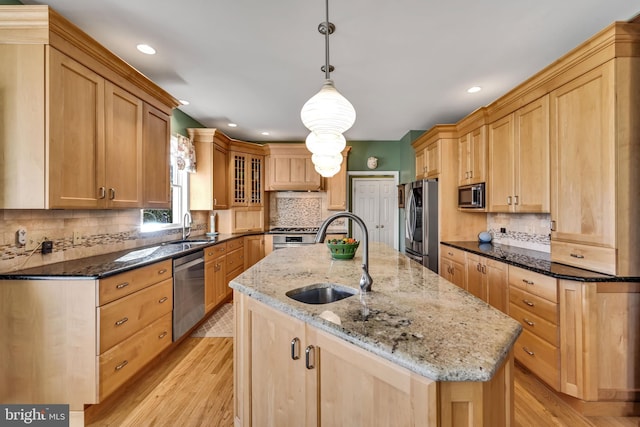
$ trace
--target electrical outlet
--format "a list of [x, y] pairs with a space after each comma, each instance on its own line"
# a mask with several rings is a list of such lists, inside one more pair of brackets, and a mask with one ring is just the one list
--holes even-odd
[[20, 245], [25, 245], [27, 242], [27, 233], [26, 229], [22, 228], [18, 230], [16, 234], [17, 242]]
[[33, 232], [27, 237], [25, 246], [25, 250], [27, 251], [31, 251], [35, 249], [44, 239], [45, 241], [46, 235], [43, 233]]
[[82, 236], [80, 232], [78, 231], [73, 231], [73, 246], [77, 246], [82, 244]]

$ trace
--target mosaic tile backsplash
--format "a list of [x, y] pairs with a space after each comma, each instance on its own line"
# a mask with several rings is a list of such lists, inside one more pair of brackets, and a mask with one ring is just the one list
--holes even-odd
[[[182, 229], [173, 229], [147, 233], [140, 233], [140, 209], [130, 210], [0, 210], [0, 272], [5, 272], [91, 256], [155, 244], [165, 241], [181, 238]], [[22, 228], [26, 229], [28, 238], [38, 236], [38, 240], [45, 236], [53, 242], [53, 252], [44, 256], [39, 248], [30, 256], [32, 250], [26, 250], [24, 246], [17, 244], [16, 231]], [[192, 236], [204, 234], [207, 230], [207, 212], [192, 212], [193, 219], [192, 228]], [[78, 232], [82, 241], [74, 246], [73, 232]]]
[[[327, 196], [326, 192], [269, 192], [270, 200], [269, 227], [316, 227], [320, 225], [324, 219], [336, 212], [327, 210]], [[344, 219], [340, 218], [333, 222], [329, 228], [329, 231], [338, 230], [342, 230], [346, 227], [346, 223]]]
[[[534, 250], [550, 253], [550, 214], [495, 214], [489, 213], [487, 216], [487, 224], [488, 230], [493, 237], [493, 242], [513, 246]], [[505, 228], [505, 233], [501, 233], [501, 228]]]

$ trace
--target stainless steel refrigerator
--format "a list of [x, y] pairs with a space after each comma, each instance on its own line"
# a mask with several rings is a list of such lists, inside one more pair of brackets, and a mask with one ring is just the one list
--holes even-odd
[[437, 180], [420, 180], [405, 185], [405, 252], [407, 256], [417, 261], [434, 272], [438, 272], [438, 184]]

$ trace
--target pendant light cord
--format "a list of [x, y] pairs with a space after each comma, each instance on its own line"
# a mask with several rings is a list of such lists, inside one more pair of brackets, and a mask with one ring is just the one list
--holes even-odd
[[329, 37], [330, 33], [329, 12], [329, 7], [328, 5], [330, 1], [326, 0], [326, 10], [325, 33], [325, 79], [328, 80], [330, 79], [329, 51]]

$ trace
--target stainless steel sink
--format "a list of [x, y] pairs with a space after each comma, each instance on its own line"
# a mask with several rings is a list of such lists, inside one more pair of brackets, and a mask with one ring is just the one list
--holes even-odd
[[359, 290], [331, 283], [318, 283], [288, 291], [285, 295], [297, 301], [308, 304], [325, 304], [338, 301], [354, 295], [358, 293]]

